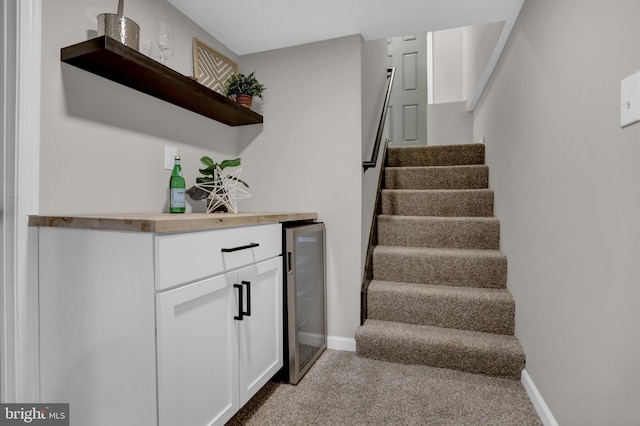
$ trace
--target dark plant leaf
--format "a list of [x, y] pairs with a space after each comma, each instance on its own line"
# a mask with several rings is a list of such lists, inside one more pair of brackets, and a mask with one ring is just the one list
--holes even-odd
[[211, 166], [204, 169], [199, 169], [200, 173], [204, 175], [213, 175], [214, 171], [215, 171], [215, 167], [213, 166]]
[[241, 159], [239, 158], [235, 158], [237, 159], [227, 160], [223, 160], [219, 165], [221, 169], [223, 169], [227, 167], [236, 167], [240, 165], [241, 163]]
[[202, 163], [209, 168], [214, 166], [215, 164], [213, 160], [209, 157], [208, 156], [204, 156], [200, 159]]
[[249, 188], [249, 185], [247, 183], [240, 179], [236, 179], [241, 183], [247, 188]]
[[230, 177], [230, 178], [235, 180], [240, 183], [242, 183], [245, 187], [249, 188], [249, 185], [247, 183], [240, 179], [236, 177]]

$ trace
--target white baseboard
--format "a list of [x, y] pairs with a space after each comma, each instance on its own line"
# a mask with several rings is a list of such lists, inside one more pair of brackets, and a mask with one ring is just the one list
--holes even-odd
[[327, 348], [329, 349], [347, 351], [355, 352], [356, 346], [354, 338], [348, 338], [337, 336], [328, 336], [327, 341]]
[[558, 426], [558, 424], [534, 383], [527, 371], [524, 369], [521, 374], [521, 382], [534, 406], [535, 409], [541, 420], [545, 426]]

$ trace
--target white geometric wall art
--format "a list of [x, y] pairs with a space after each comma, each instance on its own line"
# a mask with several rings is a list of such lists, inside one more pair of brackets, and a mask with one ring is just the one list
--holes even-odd
[[193, 38], [193, 49], [194, 75], [199, 83], [221, 94], [225, 95], [224, 87], [227, 79], [232, 75], [238, 73], [238, 67], [237, 63], [223, 55], [196, 38]]

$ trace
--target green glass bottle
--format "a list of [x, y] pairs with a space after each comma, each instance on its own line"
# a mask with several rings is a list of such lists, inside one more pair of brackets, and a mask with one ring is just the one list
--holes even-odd
[[169, 209], [170, 213], [185, 213], [185, 181], [181, 169], [180, 157], [175, 155], [174, 164], [170, 180], [170, 202]]

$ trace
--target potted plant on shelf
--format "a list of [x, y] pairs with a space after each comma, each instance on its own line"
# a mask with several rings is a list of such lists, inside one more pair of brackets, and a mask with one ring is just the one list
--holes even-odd
[[229, 96], [235, 95], [235, 99], [237, 103], [251, 109], [252, 99], [255, 96], [262, 99], [262, 94], [266, 88], [255, 78], [255, 72], [251, 72], [250, 74], [246, 75], [241, 73], [232, 75], [226, 80], [225, 87], [226, 95]]
[[220, 212], [227, 212], [231, 211], [237, 214], [237, 207], [236, 200], [248, 197], [252, 195], [238, 185], [241, 184], [248, 189], [249, 185], [238, 177], [243, 170], [239, 169], [229, 174], [223, 173], [223, 170], [228, 167], [235, 167], [240, 166], [241, 162], [240, 158], [229, 160], [224, 160], [219, 163], [215, 163], [209, 156], [202, 156], [201, 161], [205, 168], [199, 170], [203, 176], [196, 178], [196, 184], [185, 191], [193, 200], [200, 200], [207, 199], [207, 213]]

